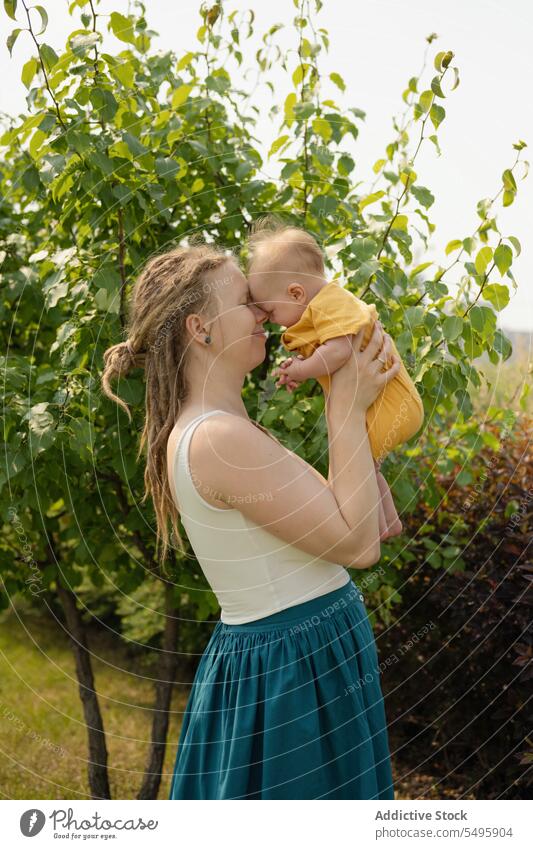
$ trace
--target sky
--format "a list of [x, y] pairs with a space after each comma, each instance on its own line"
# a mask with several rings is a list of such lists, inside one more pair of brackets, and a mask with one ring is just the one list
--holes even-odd
[[[342, 107], [354, 106], [367, 112], [352, 151], [356, 162], [355, 179], [363, 181], [361, 192], [373, 182], [372, 166], [395, 135], [391, 120], [406, 108], [401, 96], [410, 77], [419, 75], [427, 47], [429, 51], [421, 89], [428, 88], [434, 74], [433, 57], [438, 51], [453, 50], [453, 65], [459, 69], [460, 84], [443, 102], [447, 114], [437, 133], [442, 156], [428, 140], [423, 144], [415, 163], [418, 183], [427, 187], [436, 198], [428, 216], [436, 226], [432, 249], [419, 260], [450, 264], [443, 251], [448, 242], [474, 233], [480, 221], [475, 208], [481, 198], [493, 197], [500, 189], [502, 172], [515, 162], [516, 152], [512, 145], [522, 139], [528, 144], [520, 157], [529, 161], [533, 154], [533, 112], [528, 82], [533, 78], [533, 4], [528, 0], [446, 0], [326, 0], [314, 23], [329, 31], [330, 51], [319, 62], [325, 81], [322, 96], [331, 96]], [[533, 255], [531, 245], [533, 218], [533, 171], [522, 181], [523, 168], [517, 173], [518, 193], [511, 207], [496, 208], [501, 235], [518, 237], [523, 251], [511, 267], [519, 288], [516, 294], [510, 286], [511, 301], [498, 317], [498, 326], [508, 330], [533, 332]], [[153, 50], [174, 50], [178, 56], [195, 47], [195, 33], [200, 25], [199, 1], [146, 0], [147, 25], [160, 34], [152, 43]], [[22, 66], [34, 52], [28, 33], [21, 33], [10, 58], [4, 40], [15, 25], [1, 8], [0, 78], [9, 82], [0, 93], [0, 111], [13, 115], [26, 110], [26, 90], [19, 78]], [[292, 20], [296, 11], [291, 0], [225, 1], [226, 10], [253, 8], [256, 16], [254, 28], [259, 36], [274, 23], [284, 23], [288, 29], [278, 37], [288, 50], [295, 44]], [[59, 51], [80, 18], [68, 16], [68, 0], [41, 0], [49, 15], [46, 42]], [[268, 117], [273, 95], [260, 83], [255, 93], [255, 105], [262, 110], [258, 133], [266, 150], [279, 133]], [[97, 8], [101, 16], [128, 11], [128, 0], [100, 0]], [[281, 106], [291, 85], [280, 68], [271, 76]], [[105, 33], [104, 50], [121, 49], [123, 45], [108, 33], [104, 16], [98, 28]], [[347, 86], [343, 95], [326, 79], [331, 72], [340, 73]], [[426, 38], [433, 31], [438, 36], [428, 48]], [[263, 172], [274, 177], [266, 160]], [[289, 57], [291, 73], [297, 59]], [[446, 277], [451, 286], [459, 281]]]

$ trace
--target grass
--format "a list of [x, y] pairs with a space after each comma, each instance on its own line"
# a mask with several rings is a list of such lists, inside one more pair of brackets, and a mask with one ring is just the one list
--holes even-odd
[[[21, 606], [0, 615], [0, 729], [3, 756], [0, 762], [0, 784], [5, 799], [90, 799], [87, 777], [87, 741], [72, 652], [61, 626], [35, 610]], [[123, 644], [111, 633], [100, 631], [90, 637], [93, 669], [107, 736], [109, 775], [112, 799], [135, 799], [142, 777], [150, 728], [153, 686], [147, 673], [141, 671], [139, 661], [131, 658]], [[392, 757], [396, 799], [442, 799], [442, 787], [435, 787], [434, 778], [402, 763], [399, 757]], [[189, 685], [177, 686], [174, 692], [170, 728], [159, 799], [167, 799], [177, 746], [182, 716], [189, 690]], [[450, 788], [447, 798], [457, 798], [457, 788]]]
[[483, 412], [494, 406], [511, 409], [519, 413], [533, 414], [533, 392], [530, 392], [520, 405], [520, 400], [524, 386], [531, 386], [532, 380], [533, 365], [531, 345], [531, 337], [526, 334], [517, 334], [513, 341], [513, 354], [509, 360], [493, 365], [486, 356], [474, 363], [475, 367], [481, 371], [484, 377], [478, 390], [472, 392], [475, 413], [481, 422]]
[[[90, 799], [87, 775], [87, 738], [75, 670], [74, 659], [68, 640], [60, 625], [30, 609], [4, 611], [0, 620], [0, 724], [3, 756], [0, 762], [0, 783], [5, 799]], [[109, 776], [112, 799], [135, 799], [141, 782], [151, 729], [151, 710], [154, 684], [113, 634], [97, 633], [90, 640], [94, 675], [107, 736]], [[189, 687], [177, 685], [174, 690], [170, 728], [159, 798], [167, 800], [182, 718]]]

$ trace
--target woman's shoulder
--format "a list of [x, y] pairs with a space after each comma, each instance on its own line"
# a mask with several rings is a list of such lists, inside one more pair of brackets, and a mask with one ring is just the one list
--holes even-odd
[[[203, 472], [201, 468], [202, 460], [206, 454], [205, 448], [216, 442], [213, 420], [218, 419], [238, 418], [239, 417], [226, 411], [217, 409], [210, 410], [192, 408], [182, 411], [169, 435], [167, 442], [167, 468], [169, 479], [172, 479], [173, 475], [180, 474], [178, 462], [178, 448], [182, 455], [181, 474], [196, 480], [203, 479]], [[215, 507], [228, 509], [208, 488], [202, 498]], [[189, 444], [185, 446], [185, 435], [189, 430]], [[183, 465], [183, 451], [185, 447], [186, 453], [186, 460]], [[192, 439], [196, 430], [200, 431], [196, 438]], [[207, 426], [203, 422], [211, 423]]]
[[198, 431], [198, 435], [192, 441], [192, 448], [197, 458], [206, 455], [216, 453], [220, 448], [219, 442], [228, 447], [232, 446], [237, 451], [248, 443], [257, 446], [257, 442], [267, 439], [274, 442], [283, 447], [279, 440], [261, 424], [239, 414], [217, 408], [209, 411], [192, 408], [182, 412], [176, 421], [167, 441], [167, 453], [170, 461], [174, 456], [178, 445], [190, 425], [196, 422], [193, 432]]

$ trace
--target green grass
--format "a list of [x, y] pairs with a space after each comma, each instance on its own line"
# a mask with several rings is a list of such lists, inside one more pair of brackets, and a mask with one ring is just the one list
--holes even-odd
[[532, 381], [533, 363], [529, 338], [520, 335], [515, 342], [515, 347], [512, 357], [505, 362], [494, 365], [486, 358], [474, 365], [484, 374], [480, 388], [472, 392], [473, 402], [475, 412], [477, 418], [492, 405], [513, 410], [519, 413], [533, 414], [533, 392], [529, 392], [521, 405], [520, 400], [524, 386], [531, 385]]
[[[0, 616], [0, 732], [3, 756], [0, 760], [0, 785], [3, 797], [13, 799], [90, 799], [87, 777], [87, 742], [72, 653], [63, 631], [52, 620], [39, 615], [37, 611], [20, 607], [17, 612], [9, 611]], [[100, 632], [90, 638], [93, 668], [107, 735], [111, 792], [113, 799], [136, 799], [147, 751], [153, 691], [148, 675], [140, 670], [139, 660], [132, 661], [124, 647], [112, 633]], [[457, 788], [436, 787], [432, 776], [404, 765], [398, 755], [393, 760], [396, 799], [430, 798], [457, 798]], [[182, 717], [189, 689], [188, 685], [176, 685], [174, 694], [169, 735], [159, 799], [167, 799]]]
[[[3, 755], [0, 761], [0, 786], [5, 799], [77, 799], [90, 798], [87, 776], [87, 738], [75, 671], [74, 658], [64, 631], [51, 618], [40, 616], [34, 611], [21, 607], [17, 612], [5, 610], [0, 619], [0, 731]], [[153, 685], [147, 673], [112, 633], [99, 633], [90, 640], [94, 675], [107, 737], [109, 777], [112, 797], [116, 799], [135, 799], [141, 782], [151, 728], [151, 709], [153, 698]], [[175, 686], [163, 776], [158, 798], [167, 799], [181, 723], [189, 687]]]

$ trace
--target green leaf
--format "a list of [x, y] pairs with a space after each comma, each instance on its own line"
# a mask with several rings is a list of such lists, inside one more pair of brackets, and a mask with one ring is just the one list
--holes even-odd
[[296, 68], [292, 76], [292, 80], [294, 85], [296, 86], [300, 85], [304, 78], [306, 70], [308, 66], [304, 64], [299, 64]]
[[509, 339], [505, 335], [499, 328], [495, 331], [493, 343], [494, 350], [499, 353], [504, 361], [510, 357], [512, 353], [512, 345]]
[[149, 151], [140, 141], [136, 136], [128, 132], [123, 133], [123, 138], [126, 143], [134, 156], [141, 156]]
[[12, 20], [16, 20], [16, 16], [17, 0], [4, 0], [4, 6], [6, 13]]
[[330, 74], [330, 78], [335, 85], [342, 91], [345, 91], [346, 87], [345, 83], [342, 77], [338, 73], [334, 72]]
[[324, 141], [327, 142], [331, 139], [332, 135], [332, 129], [330, 123], [325, 119], [321, 117], [318, 117], [313, 120], [312, 124], [312, 128], [314, 132], [321, 136]]
[[531, 386], [524, 380], [524, 384], [519, 401], [521, 409], [525, 411], [527, 407], [527, 399], [529, 395], [531, 390]]
[[446, 97], [442, 91], [440, 78], [437, 76], [432, 79], [431, 85], [431, 89], [434, 94], [442, 98]]
[[51, 70], [54, 65], [59, 61], [59, 57], [52, 47], [46, 44], [42, 44], [40, 47], [40, 53], [44, 64], [47, 71]]
[[452, 51], [447, 51], [442, 61], [442, 66], [444, 69], [448, 68], [454, 55]]
[[12, 54], [12, 50], [15, 44], [19, 34], [23, 31], [22, 28], [15, 28], [8, 37], [6, 41], [6, 45], [9, 51], [10, 57]]
[[118, 104], [111, 91], [98, 87], [92, 87], [89, 96], [91, 103], [98, 114], [98, 120], [112, 121], [118, 109]]
[[174, 159], [169, 157], [161, 157], [156, 159], [155, 165], [156, 173], [164, 179], [169, 180], [183, 177], [187, 172], [187, 166], [185, 161], [181, 158]]
[[173, 92], [171, 100], [172, 108], [177, 109], [186, 102], [192, 89], [192, 85], [182, 85]]
[[289, 135], [282, 135], [277, 139], [273, 142], [268, 153], [268, 158], [275, 153], [286, 143], [289, 138]]
[[113, 293], [119, 290], [121, 285], [121, 279], [118, 270], [113, 266], [108, 264], [97, 270], [92, 279], [91, 283], [91, 287], [102, 288], [109, 292]]
[[42, 34], [45, 32], [48, 22], [48, 16], [46, 11], [44, 7], [40, 5], [35, 5], [37, 6], [29, 7], [35, 9], [39, 12], [41, 19], [41, 29], [34, 34], [37, 36]]
[[517, 188], [515, 179], [513, 174], [510, 169], [506, 169], [503, 173], [502, 177], [504, 188], [509, 191], [516, 192]]
[[482, 276], [485, 272], [490, 261], [492, 260], [493, 254], [492, 248], [487, 246], [480, 249], [475, 259], [475, 268], [478, 275]]
[[494, 261], [501, 275], [504, 275], [511, 265], [513, 257], [511, 248], [503, 243], [497, 247], [494, 253]]
[[437, 71], [441, 71], [442, 69], [442, 59], [446, 56], [446, 52], [444, 51], [442, 52], [438, 52], [435, 57], [434, 62], [434, 66]]
[[476, 304], [470, 309], [469, 314], [471, 325], [481, 336], [484, 340], [489, 339], [493, 336], [496, 324], [496, 316], [492, 309], [488, 307], [482, 306]]
[[385, 195], [385, 192], [382, 190], [372, 193], [358, 202], [358, 207], [360, 211], [361, 211], [369, 205], [375, 202]]
[[178, 72], [189, 66], [194, 58], [196, 57], [196, 54], [192, 52], [188, 52], [181, 58], [177, 64], [176, 68], [177, 72]]
[[428, 208], [435, 202], [435, 198], [429, 190], [425, 187], [412, 185], [411, 190], [412, 193], [422, 206]]
[[516, 254], [517, 258], [520, 255], [521, 251], [521, 246], [520, 242], [517, 238], [513, 236], [508, 236], [509, 240], [512, 244], [515, 249]]
[[432, 104], [434, 99], [434, 93], [430, 90], [426, 90], [421, 93], [419, 100], [419, 106], [423, 113], [428, 112]]
[[409, 278], [411, 280], [428, 267], [433, 264], [432, 260], [418, 265], [409, 273]]
[[486, 285], [483, 289], [482, 295], [484, 299], [490, 302], [494, 306], [497, 311], [501, 311], [509, 302], [509, 290], [505, 285], [493, 283], [495, 284]]
[[297, 97], [295, 93], [291, 92], [287, 97], [284, 104], [284, 112], [285, 120], [288, 126], [290, 126], [294, 119], [294, 108], [297, 101]]
[[72, 447], [81, 457], [87, 461], [93, 453], [90, 422], [83, 418], [79, 418], [72, 421], [70, 426], [72, 434], [71, 439], [71, 443]]
[[463, 325], [463, 319], [459, 316], [448, 316], [443, 323], [443, 332], [444, 336], [448, 341], [452, 341], [458, 338], [461, 333]]
[[118, 12], [112, 12], [110, 17], [109, 28], [118, 39], [127, 43], [135, 44], [135, 36], [133, 28], [133, 24], [131, 20]]
[[54, 419], [52, 415], [48, 410], [49, 402], [41, 402], [31, 407], [31, 409], [21, 419], [28, 421], [30, 436], [30, 444], [32, 456], [36, 456], [52, 444], [54, 440]]
[[378, 260], [370, 259], [363, 262], [359, 267], [351, 279], [355, 285], [365, 285], [373, 274], [380, 268], [380, 264]]
[[482, 430], [481, 435], [483, 442], [491, 448], [495, 453], [499, 452], [500, 448], [500, 443], [496, 436], [490, 431], [486, 430]]
[[431, 106], [430, 113], [430, 118], [436, 130], [440, 124], [441, 124], [446, 114], [445, 109], [441, 106], [435, 103]]
[[90, 49], [102, 39], [99, 33], [89, 33], [87, 34], [80, 34], [73, 37], [70, 41], [70, 46], [73, 53], [79, 58], [83, 58]]
[[446, 546], [440, 549], [441, 553], [446, 559], [450, 559], [455, 558], [459, 555], [461, 551], [461, 547], [456, 545], [452, 545], [450, 546]]
[[125, 88], [129, 89], [133, 86], [134, 78], [134, 68], [131, 62], [123, 62], [110, 69], [110, 72]]
[[447, 245], [445, 249], [446, 256], [450, 254], [450, 253], [463, 247], [463, 244], [461, 240], [451, 240]]
[[297, 102], [294, 107], [294, 113], [295, 117], [301, 120], [306, 120], [312, 116], [315, 112], [315, 105], [311, 102]]
[[317, 195], [313, 200], [310, 208], [313, 213], [319, 217], [324, 217], [333, 216], [336, 214], [338, 207], [338, 201], [336, 197], [329, 195]]
[[505, 190], [503, 194], [503, 206], [505, 207], [509, 206], [513, 203], [516, 193], [516, 192], [508, 190]]
[[299, 428], [303, 424], [304, 420], [303, 416], [296, 408], [292, 407], [285, 413], [283, 417], [283, 421], [285, 425], [289, 430], [293, 430]]
[[43, 283], [43, 292], [45, 296], [45, 308], [50, 309], [55, 307], [60, 299], [64, 297], [68, 293], [69, 287], [68, 281], [64, 281], [64, 269], [60, 269], [57, 271], [52, 273]]
[[25, 63], [22, 70], [21, 76], [21, 80], [26, 88], [29, 88], [38, 67], [38, 61], [33, 57]]
[[349, 174], [354, 169], [355, 165], [354, 161], [351, 156], [345, 154], [340, 157], [338, 161], [339, 174], [345, 176]]
[[37, 129], [33, 134], [32, 138], [29, 145], [29, 152], [32, 158], [36, 158], [38, 151], [43, 144], [47, 137], [46, 133], [39, 129]]

